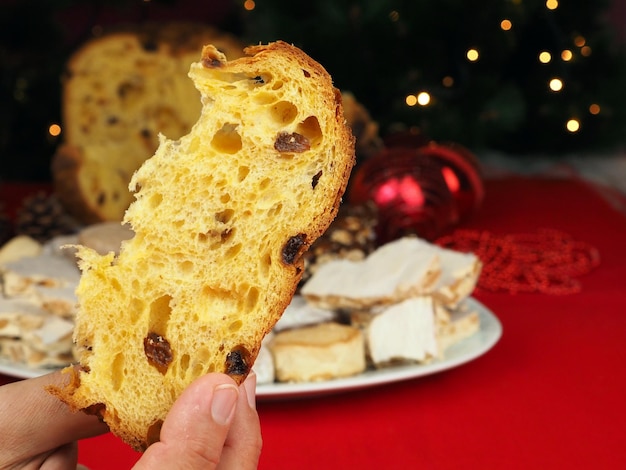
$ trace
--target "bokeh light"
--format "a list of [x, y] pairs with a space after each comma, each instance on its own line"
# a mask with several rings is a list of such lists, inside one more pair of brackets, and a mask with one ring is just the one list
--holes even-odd
[[557, 78], [554, 78], [550, 80], [549, 84], [549, 88], [553, 91], [557, 92], [562, 90], [563, 86], [563, 83], [561, 79]]
[[594, 103], [589, 106], [589, 110], [590, 114], [595, 115], [599, 114], [601, 110], [601, 108], [598, 104]]
[[554, 10], [558, 8], [558, 1], [556, 0], [547, 0], [546, 3], [546, 8], [548, 8], [550, 10]]
[[405, 98], [405, 101], [408, 106], [415, 106], [417, 103], [417, 98], [415, 95], [411, 94]]
[[423, 106], [429, 105], [431, 101], [431, 97], [428, 92], [422, 91], [424, 92], [420, 92], [417, 96], [417, 103]]
[[566, 124], [566, 128], [568, 131], [573, 133], [578, 132], [580, 128], [580, 124], [579, 120], [573, 118], [569, 120], [568, 120]]
[[544, 64], [546, 64], [550, 62], [552, 58], [551, 54], [547, 51], [542, 51], [539, 55], [539, 61]]
[[467, 51], [466, 56], [469, 61], [473, 62], [477, 61], [479, 57], [479, 53], [477, 49], [472, 48]]
[[55, 123], [56, 124], [51, 124], [48, 129], [49, 134], [54, 137], [59, 136], [61, 133], [61, 126]]

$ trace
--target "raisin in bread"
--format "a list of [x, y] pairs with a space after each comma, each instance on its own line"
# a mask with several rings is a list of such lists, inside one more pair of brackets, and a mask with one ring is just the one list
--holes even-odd
[[131, 183], [136, 198], [124, 217], [136, 235], [122, 244], [119, 255], [100, 255], [86, 247], [78, 249], [82, 274], [77, 293], [79, 301], [75, 334], [81, 367], [68, 370], [72, 377], [66, 388], [52, 391], [73, 407], [99, 415], [117, 435], [137, 449], [144, 449], [159, 438], [160, 427], [174, 400], [192, 380], [208, 372], [225, 372], [241, 383], [254, 362], [264, 336], [272, 329], [291, 299], [304, 269], [302, 254], [334, 219], [354, 161], [354, 140], [342, 112], [341, 95], [324, 69], [300, 50], [283, 42], [246, 48], [247, 56], [231, 62], [211, 44], [203, 48], [201, 61], [192, 65], [190, 75], [202, 95], [203, 108], [200, 119], [189, 134], [176, 141], [163, 137], [155, 154], [136, 172]]
[[82, 222], [90, 224], [102, 221], [120, 221], [133, 198], [127, 187], [132, 175], [142, 162], [153, 154], [158, 144], [158, 134], [162, 133], [175, 140], [188, 132], [199, 117], [201, 108], [198, 92], [186, 76], [190, 64], [197, 59], [198, 52], [204, 44], [212, 43], [232, 59], [241, 56], [243, 47], [236, 38], [205, 26], [192, 24], [172, 23], [167, 25], [150, 24], [132, 29], [118, 30], [90, 40], [72, 55], [68, 63], [64, 79], [62, 100], [64, 141], [53, 158], [52, 171], [56, 193], [66, 209]]

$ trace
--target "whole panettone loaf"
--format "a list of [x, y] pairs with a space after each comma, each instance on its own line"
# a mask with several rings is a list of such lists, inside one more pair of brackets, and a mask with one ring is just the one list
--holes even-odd
[[162, 133], [169, 138], [176, 139], [187, 133], [198, 119], [201, 107], [198, 92], [187, 77], [189, 64], [197, 59], [198, 52], [204, 44], [213, 44], [232, 59], [242, 56], [243, 46], [235, 38], [205, 26], [191, 24], [174, 23], [164, 25], [152, 24], [108, 33], [91, 40], [74, 53], [68, 63], [63, 86], [62, 108], [63, 132], [64, 139], [52, 162], [52, 171], [56, 193], [68, 211], [86, 224], [109, 220], [120, 221], [133, 198], [127, 187], [131, 177], [144, 160], [152, 156], [158, 144], [158, 134]]
[[123, 243], [119, 255], [100, 255], [86, 247], [78, 249], [82, 274], [77, 293], [79, 301], [75, 334], [81, 367], [68, 369], [73, 379], [66, 388], [53, 391], [73, 407], [101, 416], [114, 433], [139, 450], [158, 439], [160, 427], [174, 400], [191, 381], [208, 372], [225, 372], [240, 383], [247, 375], [260, 348], [262, 338], [272, 329], [291, 299], [303, 271], [303, 253], [334, 219], [354, 161], [354, 140], [344, 118], [339, 90], [335, 89], [327, 72], [298, 48], [279, 42], [246, 48], [248, 56], [230, 62], [213, 46], [204, 47], [201, 61], [192, 65], [190, 75], [202, 95], [203, 112], [189, 134], [175, 141], [162, 137], [157, 153], [136, 172], [131, 183], [136, 198], [124, 217], [136, 235]]

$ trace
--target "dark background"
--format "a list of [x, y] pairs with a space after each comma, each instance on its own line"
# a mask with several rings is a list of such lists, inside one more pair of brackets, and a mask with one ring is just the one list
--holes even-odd
[[[623, 52], [625, 19], [623, 1], [562, 1], [555, 10], [549, 10], [543, 0], [484, 0], [476, 3], [465, 0], [389, 0], [293, 2], [284, 0], [258, 0], [251, 11], [241, 1], [157, 0], [72, 1], [68, 0], [0, 0], [0, 180], [48, 181], [50, 158], [63, 136], [53, 137], [48, 134], [49, 125], [60, 122], [61, 73], [70, 54], [94, 34], [116, 25], [149, 21], [191, 20], [210, 24], [252, 43], [281, 39], [298, 45], [327, 68], [340, 89], [352, 92], [380, 125], [381, 134], [412, 128], [435, 140], [458, 142], [479, 153], [484, 149], [501, 151], [521, 159], [544, 155], [608, 153], [622, 146], [626, 119], [626, 63]], [[428, 106], [407, 106], [405, 98], [422, 90], [428, 91], [432, 99]], [[547, 82], [555, 75], [562, 79], [565, 87], [558, 94], [547, 89]], [[470, 46], [480, 50], [480, 60], [470, 63], [464, 55]], [[579, 132], [566, 131], [565, 121], [574, 118], [581, 123]], [[547, 65], [537, 61], [539, 51], [550, 51], [554, 59]], [[573, 60], [566, 62], [558, 58], [564, 48], [573, 51]], [[505, 17], [514, 25], [508, 32], [498, 26]], [[600, 105], [600, 114], [589, 113], [590, 104]], [[451, 77], [453, 85], [443, 85], [443, 77]], [[584, 55], [583, 46], [590, 47], [591, 54]], [[583, 37], [584, 46], [575, 45]]]

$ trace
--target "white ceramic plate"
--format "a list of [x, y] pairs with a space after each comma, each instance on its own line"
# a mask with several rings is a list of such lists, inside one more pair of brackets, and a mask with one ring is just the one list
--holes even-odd
[[444, 359], [435, 361], [428, 364], [418, 364], [398, 366], [375, 370], [369, 370], [356, 376], [319, 382], [299, 383], [283, 383], [261, 384], [257, 385], [257, 398], [264, 400], [295, 398], [336, 393], [365, 388], [416, 378], [436, 373], [459, 366], [475, 359], [488, 351], [495, 345], [502, 335], [502, 325], [495, 315], [481, 303], [474, 299], [468, 299], [469, 306], [476, 308], [479, 314], [480, 322], [480, 328], [477, 333], [453, 345], [446, 350]]
[[[502, 336], [502, 326], [496, 316], [482, 304], [474, 299], [468, 299], [470, 306], [477, 308], [480, 319], [480, 330], [470, 337], [463, 340], [447, 349], [443, 360], [439, 360], [428, 364], [398, 366], [375, 370], [370, 370], [353, 377], [318, 382], [298, 383], [283, 383], [259, 384], [257, 388], [257, 399], [262, 400], [271, 400], [293, 398], [303, 398], [313, 396], [343, 392], [411, 379], [441, 372], [461, 365], [477, 358], [492, 348]], [[0, 361], [0, 373], [20, 378], [33, 378], [50, 372], [50, 369], [36, 369]]]

